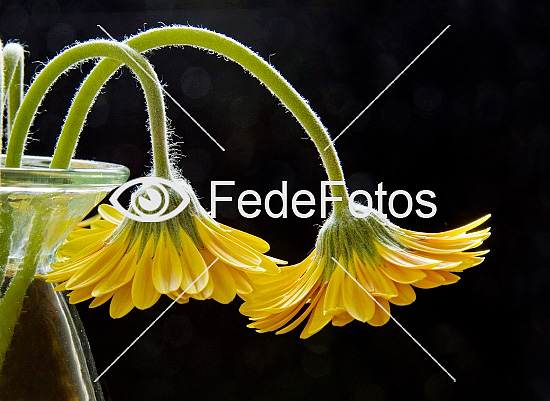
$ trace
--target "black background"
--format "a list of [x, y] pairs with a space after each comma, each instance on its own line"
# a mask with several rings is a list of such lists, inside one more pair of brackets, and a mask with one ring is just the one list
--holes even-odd
[[[437, 215], [428, 220], [413, 216], [392, 220], [403, 227], [423, 231], [444, 231], [491, 213], [492, 236], [485, 245], [492, 250], [483, 264], [462, 274], [462, 280], [453, 286], [418, 291], [418, 300], [410, 306], [393, 308], [394, 315], [457, 379], [456, 384], [392, 322], [378, 329], [356, 321], [342, 328], [327, 327], [309, 340], [299, 340], [297, 331], [285, 335], [259, 334], [245, 327], [248, 319], [239, 314], [237, 300], [227, 306], [203, 300], [172, 308], [103, 378], [104, 389], [111, 400], [494, 400], [550, 400], [549, 294], [550, 212], [549, 51], [548, 7], [541, 1], [425, 1], [311, 2], [300, 5], [247, 2], [117, 1], [1, 1], [1, 40], [19, 39], [27, 47], [27, 82], [43, 63], [72, 42], [106, 36], [95, 26], [100, 23], [117, 39], [160, 24], [180, 23], [206, 27], [228, 35], [249, 46], [271, 62], [310, 103], [334, 137], [449, 23], [450, 28], [336, 143], [350, 188], [374, 191], [380, 181], [388, 191], [430, 189], [436, 193]], [[222, 153], [169, 99], [166, 103], [182, 156], [179, 165], [209, 209], [211, 180], [237, 180], [237, 186], [222, 193], [235, 197], [246, 188], [265, 194], [287, 179], [291, 193], [304, 188], [319, 194], [319, 181], [326, 178], [315, 150], [298, 124], [257, 81], [234, 64], [196, 49], [163, 49], [149, 57], [170, 93], [228, 150]], [[109, 83], [91, 113], [78, 148], [77, 157], [122, 163], [131, 168], [133, 178], [141, 176], [151, 167], [143, 97], [131, 74], [125, 70]], [[239, 218], [235, 204], [220, 205], [217, 220], [261, 236], [272, 244], [272, 255], [297, 263], [312, 249], [321, 219], [318, 211], [312, 219]], [[148, 311], [135, 311], [120, 320], [109, 319], [107, 306], [91, 310], [84, 304], [78, 306], [100, 372], [170, 303], [165, 298]], [[35, 124], [28, 153], [50, 155], [70, 100], [90, 64], [61, 78], [47, 98]]]

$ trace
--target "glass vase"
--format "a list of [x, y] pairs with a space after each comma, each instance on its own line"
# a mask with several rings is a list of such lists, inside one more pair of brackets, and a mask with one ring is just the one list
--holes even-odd
[[130, 174], [126, 167], [107, 163], [73, 160], [68, 170], [49, 169], [50, 157], [23, 157], [22, 168], [4, 168], [4, 156], [0, 156], [0, 401], [51, 400], [59, 401], [72, 400], [85, 400], [102, 401], [103, 397], [99, 384], [93, 382], [96, 372], [84, 330], [74, 306], [68, 304], [63, 293], [55, 292], [52, 284], [46, 283], [42, 275], [48, 271], [50, 263], [55, 260], [55, 251], [79, 222], [112, 190], [125, 182]]

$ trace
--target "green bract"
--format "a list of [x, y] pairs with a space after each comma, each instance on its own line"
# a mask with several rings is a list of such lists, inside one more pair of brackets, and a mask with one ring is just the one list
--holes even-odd
[[316, 258], [325, 260], [324, 277], [327, 282], [330, 278], [333, 272], [337, 268], [336, 259], [345, 267], [354, 265], [354, 258], [358, 258], [361, 262], [376, 265], [382, 260], [375, 244], [380, 244], [397, 249], [404, 248], [388, 227], [387, 221], [374, 209], [369, 209], [359, 204], [352, 204], [356, 210], [367, 217], [355, 217], [350, 214], [342, 216], [331, 215], [324, 223], [319, 232], [316, 244]]

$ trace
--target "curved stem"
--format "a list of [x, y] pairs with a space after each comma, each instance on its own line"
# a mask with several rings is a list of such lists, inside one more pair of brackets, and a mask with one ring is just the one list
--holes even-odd
[[[127, 45], [112, 41], [96, 40], [76, 45], [64, 51], [50, 61], [36, 77], [28, 90], [18, 111], [11, 132], [6, 158], [6, 167], [19, 167], [28, 132], [40, 103], [47, 92], [60, 75], [72, 66], [90, 58], [107, 57], [115, 59], [127, 65], [137, 77], [141, 84], [146, 98], [153, 148], [155, 175], [170, 179], [170, 167], [168, 157], [168, 149], [166, 121], [164, 100], [159, 80], [149, 62], [139, 53]], [[69, 161], [73, 155], [76, 142], [70, 146], [64, 141], [57, 144], [56, 153], [61, 155]]]
[[122, 64], [122, 63], [114, 59], [104, 59], [99, 62], [85, 79], [78, 90], [72, 102], [64, 123], [62, 129], [61, 134], [58, 139], [50, 167], [53, 168], [68, 168], [71, 158], [62, 153], [60, 149], [69, 148], [75, 148], [86, 118], [102, 87], [110, 78]]
[[[326, 129], [304, 98], [270, 65], [258, 55], [248, 48], [236, 41], [223, 35], [205, 29], [185, 26], [168, 26], [149, 30], [126, 40], [127, 44], [138, 51], [142, 52], [161, 47], [186, 45], [215, 52], [239, 64], [245, 69], [251, 73], [271, 91], [289, 110], [299, 122], [313, 141], [321, 157], [329, 179], [333, 181], [345, 181], [337, 154]], [[74, 99], [64, 125], [63, 130], [71, 133], [61, 137], [60, 141], [70, 140], [74, 146], [81, 131], [87, 111], [92, 105], [96, 95], [104, 84], [121, 64], [113, 60], [102, 60], [92, 71], [84, 82]], [[334, 204], [334, 212], [339, 215], [348, 213], [348, 197], [347, 190], [345, 185], [333, 185], [331, 189], [333, 196], [341, 197], [342, 201]]]
[[2, 56], [4, 60], [4, 71], [5, 73], [3, 90], [7, 108], [7, 120], [6, 135], [9, 140], [9, 137], [14, 120], [23, 98], [23, 92], [24, 86], [23, 82], [24, 64], [24, 47], [17, 43], [8, 43], [2, 51]]

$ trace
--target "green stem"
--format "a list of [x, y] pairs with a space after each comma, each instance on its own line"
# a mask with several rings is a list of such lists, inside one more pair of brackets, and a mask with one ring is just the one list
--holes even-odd
[[[258, 55], [248, 48], [236, 41], [223, 35], [205, 29], [183, 26], [172, 26], [152, 29], [128, 39], [125, 43], [140, 52], [167, 46], [180, 46], [185, 45], [215, 52], [239, 64], [246, 70], [250, 72], [272, 92], [291, 112], [299, 122], [313, 141], [321, 157], [329, 179], [333, 181], [344, 181], [343, 173], [337, 154], [326, 129], [304, 98], [270, 65]], [[86, 115], [100, 89], [121, 64], [113, 60], [102, 60], [92, 71], [85, 80], [74, 99], [63, 129], [63, 134], [58, 141], [68, 148], [75, 146], [83, 126]], [[341, 202], [334, 203], [334, 211], [337, 215], [348, 214], [348, 195], [345, 185], [333, 185], [331, 189], [333, 196], [338, 196], [342, 198]], [[57, 167], [67, 166], [68, 161], [54, 155]]]
[[[23, 97], [23, 75], [24, 49], [20, 44], [14, 43], [9, 43], [2, 49], [0, 45], [0, 73], [2, 113], [0, 113], [0, 118], [3, 120], [4, 105], [6, 102], [8, 111], [7, 116], [6, 136], [8, 139], [14, 119]], [[13, 228], [13, 219], [11, 207], [8, 201], [8, 195], [4, 194], [0, 194], [0, 289], [4, 282], [11, 243], [11, 236]], [[0, 154], [2, 147], [2, 138], [3, 130], [2, 124], [0, 124]], [[1, 184], [1, 172], [0, 174], [0, 186]]]
[[24, 64], [24, 49], [19, 43], [8, 43], [4, 48], [2, 52], [4, 60], [5, 76], [4, 87], [3, 91], [7, 106], [7, 127], [6, 134], [8, 138], [17, 112], [23, 99], [23, 92], [24, 86], [23, 82]]
[[[81, 62], [91, 58], [106, 57], [114, 59], [127, 65], [137, 77], [141, 84], [145, 94], [149, 116], [149, 121], [152, 140], [155, 171], [155, 175], [168, 179], [171, 177], [168, 153], [167, 131], [164, 100], [161, 85], [155, 72], [148, 61], [139, 53], [125, 44], [112, 41], [100, 40], [95, 40], [76, 45], [64, 51], [50, 61], [36, 77], [27, 92], [16, 115], [8, 145], [6, 160], [6, 167], [19, 167], [29, 129], [33, 121], [36, 112], [44, 96], [59, 76], [65, 73], [67, 69]], [[60, 142], [56, 148], [56, 153], [68, 159], [72, 158], [76, 143], [68, 147], [66, 142]]]
[[43, 245], [43, 235], [48, 219], [44, 217], [48, 211], [44, 210], [40, 213], [37, 213], [33, 219], [31, 232], [21, 267], [11, 282], [5, 294], [0, 300], [0, 370], [1, 370], [7, 350], [10, 344], [18, 318], [22, 308], [23, 302], [27, 289], [34, 277]]
[[[13, 229], [13, 221], [12, 208], [8, 200], [8, 195], [0, 193], [0, 292], [4, 282], [11, 245], [11, 236]], [[1, 171], [0, 173], [0, 185], [1, 183]]]
[[0, 40], [0, 154], [2, 153], [3, 145], [3, 141], [4, 129], [3, 125], [4, 115], [4, 70], [3, 49], [3, 45]]
[[[0, 194], [0, 292], [4, 281], [10, 245], [11, 224], [12, 220], [10, 215], [6, 212], [9, 206], [7, 202], [7, 196]], [[0, 154], [2, 153], [4, 128], [3, 126], [4, 114], [4, 65], [3, 46], [0, 40]], [[0, 171], [0, 184], [2, 179]]]

